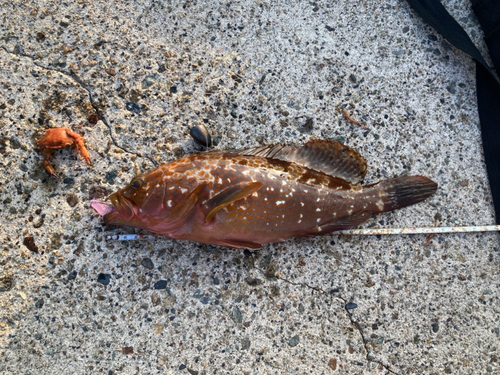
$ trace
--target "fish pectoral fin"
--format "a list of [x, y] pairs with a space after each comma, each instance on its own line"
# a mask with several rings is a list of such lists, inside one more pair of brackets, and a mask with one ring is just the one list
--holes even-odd
[[243, 249], [257, 250], [262, 248], [262, 245], [260, 244], [248, 241], [230, 240], [225, 239], [221, 240], [218, 240], [217, 243], [218, 246], [222, 246]]
[[305, 236], [312, 236], [323, 235], [331, 233], [337, 231], [350, 229], [355, 227], [365, 222], [370, 218], [372, 213], [368, 211], [363, 211], [339, 220], [316, 227], [306, 233]]
[[221, 192], [216, 195], [205, 203], [205, 205], [209, 211], [208, 215], [206, 216], [205, 221], [207, 223], [211, 222], [212, 220], [219, 211], [232, 203], [245, 198], [251, 195], [260, 189], [264, 184], [260, 182], [243, 182], [227, 188]]
[[195, 207], [199, 202], [202, 191], [207, 186], [206, 182], [199, 184], [183, 201], [182, 201], [172, 209], [169, 213], [163, 220], [167, 224], [169, 229], [174, 230], [182, 226], [187, 220]]

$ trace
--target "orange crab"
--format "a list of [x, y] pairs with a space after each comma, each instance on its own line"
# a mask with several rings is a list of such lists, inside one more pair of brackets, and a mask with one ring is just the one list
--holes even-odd
[[67, 128], [63, 127], [61, 128], [55, 128], [47, 129], [44, 137], [38, 141], [39, 149], [44, 158], [44, 164], [45, 168], [50, 175], [60, 179], [53, 168], [50, 163], [53, 152], [58, 149], [69, 147], [74, 145], [76, 149], [77, 153], [81, 154], [89, 166], [91, 165], [90, 155], [85, 147], [85, 142], [83, 137]]

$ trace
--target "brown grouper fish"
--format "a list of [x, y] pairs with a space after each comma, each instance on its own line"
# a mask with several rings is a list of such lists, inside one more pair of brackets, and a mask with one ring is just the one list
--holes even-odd
[[336, 142], [316, 140], [301, 147], [281, 146], [268, 146], [244, 150], [216, 151], [187, 156], [134, 178], [129, 185], [109, 196], [113, 207], [98, 201], [92, 201], [92, 207], [102, 215], [107, 224], [136, 227], [175, 239], [195, 241], [202, 243], [237, 248], [259, 249], [264, 244], [283, 241], [291, 237], [305, 237], [321, 235], [352, 228], [367, 221], [371, 215], [394, 210], [423, 201], [436, 192], [437, 184], [424, 176], [401, 177], [366, 186], [358, 186], [366, 173], [366, 161], [357, 152]]

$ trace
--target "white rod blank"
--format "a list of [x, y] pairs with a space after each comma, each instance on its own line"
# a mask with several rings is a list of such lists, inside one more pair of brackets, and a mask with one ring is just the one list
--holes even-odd
[[[436, 234], [459, 233], [482, 232], [493, 232], [500, 231], [500, 225], [492, 225], [488, 226], [479, 226], [457, 227], [444, 227], [410, 228], [389, 228], [367, 229], [355, 229], [333, 232], [332, 235], [390, 235], [413, 234]], [[115, 235], [107, 236], [106, 240], [128, 241], [137, 240], [148, 240], [162, 238], [156, 235], [134, 234], [125, 234], [123, 235]]]

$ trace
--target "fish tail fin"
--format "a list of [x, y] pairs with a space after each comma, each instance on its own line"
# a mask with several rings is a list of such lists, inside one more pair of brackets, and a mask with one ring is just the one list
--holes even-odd
[[367, 192], [366, 199], [370, 199], [372, 208], [371, 212], [375, 214], [378, 213], [391, 211], [418, 203], [426, 199], [431, 196], [436, 192], [438, 185], [427, 177], [421, 176], [413, 176], [409, 177], [403, 177], [387, 180], [371, 186], [377, 193], [373, 199], [373, 190]]

